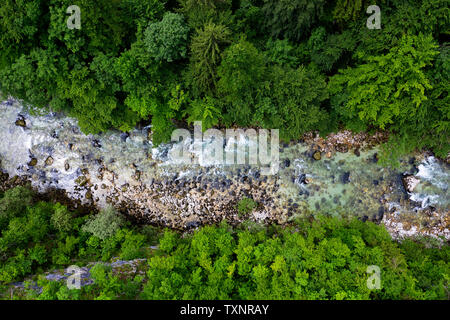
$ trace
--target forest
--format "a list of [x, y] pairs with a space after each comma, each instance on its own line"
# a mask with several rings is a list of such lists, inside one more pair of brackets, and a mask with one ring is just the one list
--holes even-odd
[[[0, 199], [0, 299], [78, 300], [85, 299], [109, 300], [113, 299], [208, 300], [219, 299], [260, 300], [321, 299], [343, 300], [392, 299], [449, 299], [448, 285], [450, 272], [450, 246], [439, 247], [439, 242], [428, 239], [406, 240], [400, 243], [393, 241], [384, 227], [371, 222], [326, 216], [316, 216], [309, 219], [300, 219], [287, 226], [265, 225], [247, 221], [235, 228], [224, 222], [216, 226], [205, 226], [183, 235], [171, 230], [132, 224], [111, 208], [87, 215], [57, 203], [36, 201], [35, 196], [27, 187], [17, 187], [7, 191]], [[64, 281], [55, 281], [45, 277], [44, 271], [66, 267], [71, 264], [82, 266], [93, 261], [99, 261], [89, 270], [94, 282], [77, 290], [70, 290]], [[133, 270], [114, 270], [106, 263], [115, 257], [126, 260], [141, 258], [146, 259]], [[367, 265], [376, 265], [380, 267], [381, 281], [379, 289], [369, 289], [368, 284]], [[24, 290], [13, 289], [7, 283], [25, 279]], [[157, 243], [157, 250], [150, 249]]]
[[[177, 0], [2, 0], [0, 11], [0, 92], [23, 100], [34, 112], [61, 111], [78, 119], [81, 129], [86, 133], [98, 133], [112, 128], [128, 131], [141, 121], [151, 123], [154, 145], [168, 141], [174, 128], [188, 125], [197, 120], [203, 121], [203, 128], [232, 126], [279, 129], [281, 139], [285, 141], [300, 139], [305, 132], [316, 131], [324, 134], [346, 128], [355, 131], [383, 130], [391, 133], [383, 156], [384, 160], [395, 160], [400, 155], [413, 150], [425, 148], [444, 158], [449, 152], [449, 131], [450, 107], [448, 95], [449, 81], [449, 0], [418, 1], [414, 0], [356, 0]], [[381, 29], [369, 29], [366, 25], [368, 5], [380, 6]], [[67, 7], [77, 4], [81, 14], [80, 29], [67, 28]]]

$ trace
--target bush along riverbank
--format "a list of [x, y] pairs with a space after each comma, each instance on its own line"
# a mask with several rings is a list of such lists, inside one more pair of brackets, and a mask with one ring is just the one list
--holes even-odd
[[[294, 221], [287, 225], [265, 225], [249, 221], [233, 227], [224, 222], [215, 225], [205, 226], [184, 233], [147, 226], [132, 225], [111, 207], [95, 214], [83, 215], [60, 204], [34, 201], [32, 191], [23, 187], [16, 187], [0, 195], [0, 286], [2, 299], [449, 299], [448, 289], [450, 277], [449, 246], [431, 239], [394, 241], [383, 226], [353, 218], [339, 218], [320, 215]], [[67, 280], [71, 275], [68, 266], [80, 266], [81, 289], [68, 289]], [[379, 286], [369, 286], [371, 274], [367, 272], [369, 266], [379, 268]]]

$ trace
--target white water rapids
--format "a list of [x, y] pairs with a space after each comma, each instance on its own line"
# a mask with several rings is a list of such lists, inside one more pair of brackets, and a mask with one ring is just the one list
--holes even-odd
[[[143, 189], [157, 181], [168, 179], [183, 183], [183, 187], [173, 190], [179, 193], [183, 191], [190, 212], [203, 216], [209, 212], [194, 206], [189, 198], [193, 182], [201, 181], [225, 192], [234, 190], [233, 185], [247, 180], [262, 181], [257, 167], [248, 165], [219, 165], [206, 167], [176, 163], [170, 155], [174, 144], [164, 144], [155, 149], [148, 137], [149, 127], [134, 130], [126, 134], [112, 130], [98, 135], [85, 135], [79, 130], [76, 120], [59, 114], [31, 115], [24, 111], [20, 103], [12, 99], [0, 103], [0, 168], [11, 177], [16, 175], [27, 177], [35, 188], [44, 193], [49, 187], [65, 190], [68, 196], [101, 207], [114, 200], [114, 195], [122, 201], [132, 200], [133, 194], [122, 191], [130, 187]], [[390, 212], [392, 217], [416, 217], [432, 207], [438, 219], [445, 219], [429, 234], [449, 236], [447, 224], [450, 207], [448, 188], [450, 181], [450, 170], [447, 164], [429, 155], [421, 158], [403, 159], [399, 169], [383, 168], [372, 160], [377, 149], [363, 150], [359, 157], [351, 153], [338, 153], [330, 159], [314, 160], [311, 155], [310, 147], [302, 142], [280, 148], [280, 172], [267, 180], [277, 186], [270, 193], [267, 202], [272, 204], [254, 215], [254, 219], [267, 217], [268, 208], [276, 207], [288, 215], [292, 210], [324, 212], [334, 214], [349, 214], [376, 220]], [[405, 194], [400, 175], [405, 172], [413, 174], [420, 182], [412, 192]], [[233, 152], [232, 141], [226, 141], [224, 152]], [[17, 120], [25, 120], [25, 126], [16, 125]], [[144, 197], [147, 204], [151, 202], [148, 194]], [[239, 139], [237, 143], [246, 144], [245, 139]], [[263, 183], [259, 183], [253, 188], [262, 188]], [[395, 220], [396, 229], [400, 222]]]

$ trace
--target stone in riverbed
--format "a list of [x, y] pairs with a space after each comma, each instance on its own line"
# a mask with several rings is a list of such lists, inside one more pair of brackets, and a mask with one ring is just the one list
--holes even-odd
[[186, 229], [190, 229], [195, 228], [199, 226], [200, 226], [200, 222], [198, 221], [189, 221], [191, 222], [187, 222], [185, 226]]
[[384, 207], [382, 206], [380, 206], [378, 210], [378, 214], [377, 217], [378, 221], [381, 221], [383, 219], [384, 213]]
[[137, 170], [136, 170], [134, 175], [132, 175], [132, 178], [137, 181], [139, 181], [141, 177], [141, 172]]
[[[297, 177], [297, 181], [301, 184], [307, 184], [306, 177], [306, 175], [305, 174], [301, 174]], [[294, 180], [295, 182], [295, 179]]]
[[36, 158], [32, 158], [28, 164], [30, 166], [36, 166], [38, 161], [37, 160]]
[[420, 180], [416, 178], [412, 175], [404, 175], [402, 178], [402, 182], [404, 187], [407, 192], [413, 192], [413, 191], [415, 188], [420, 182]]
[[281, 169], [284, 169], [290, 167], [290, 160], [288, 159], [286, 159], [282, 161], [281, 164]]
[[87, 184], [88, 180], [85, 176], [82, 176], [78, 177], [75, 181], [75, 183], [82, 187], [83, 186], [85, 186]]
[[22, 118], [20, 118], [16, 120], [15, 123], [16, 126], [25, 127], [26, 127], [26, 121]]
[[321, 153], [320, 151], [316, 151], [315, 153], [314, 151], [313, 158], [318, 161], [319, 160], [321, 160]]
[[343, 184], [344, 183], [345, 184], [350, 182], [350, 172], [346, 172], [341, 176], [341, 180]]
[[47, 166], [51, 166], [53, 164], [54, 160], [50, 155], [45, 161], [45, 163]]
[[339, 152], [343, 153], [347, 153], [348, 151], [348, 145], [344, 144], [341, 143], [341, 144], [336, 145], [336, 150]]

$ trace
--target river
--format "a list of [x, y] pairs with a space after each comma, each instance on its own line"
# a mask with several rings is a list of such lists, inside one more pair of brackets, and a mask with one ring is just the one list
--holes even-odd
[[[427, 153], [413, 154], [402, 158], [400, 166], [394, 169], [383, 167], [376, 162], [377, 147], [363, 145], [354, 150], [343, 150], [314, 158], [314, 154], [320, 147], [307, 141], [282, 144], [279, 155], [281, 169], [274, 175], [263, 176], [256, 165], [186, 165], [177, 163], [171, 155], [176, 144], [170, 143], [154, 147], [151, 140], [151, 127], [136, 128], [127, 134], [112, 130], [101, 134], [85, 135], [80, 131], [76, 120], [60, 114], [32, 115], [26, 112], [18, 100], [8, 99], [0, 103], [0, 169], [10, 177], [19, 176], [28, 179], [37, 190], [44, 192], [50, 188], [63, 189], [68, 197], [99, 208], [110, 205], [148, 222], [180, 229], [189, 229], [204, 224], [218, 222], [224, 219], [234, 223], [249, 219], [254, 221], [284, 223], [296, 217], [320, 213], [335, 215], [350, 215], [384, 224], [394, 239], [422, 235], [440, 236], [450, 240], [449, 223], [450, 199], [447, 192], [450, 179], [449, 165]], [[257, 208], [247, 216], [240, 216], [236, 209], [236, 202], [244, 197], [253, 198], [258, 204]], [[405, 175], [412, 179], [413, 189], [407, 192], [402, 182]], [[226, 140], [224, 152], [230, 149], [232, 141]]]

